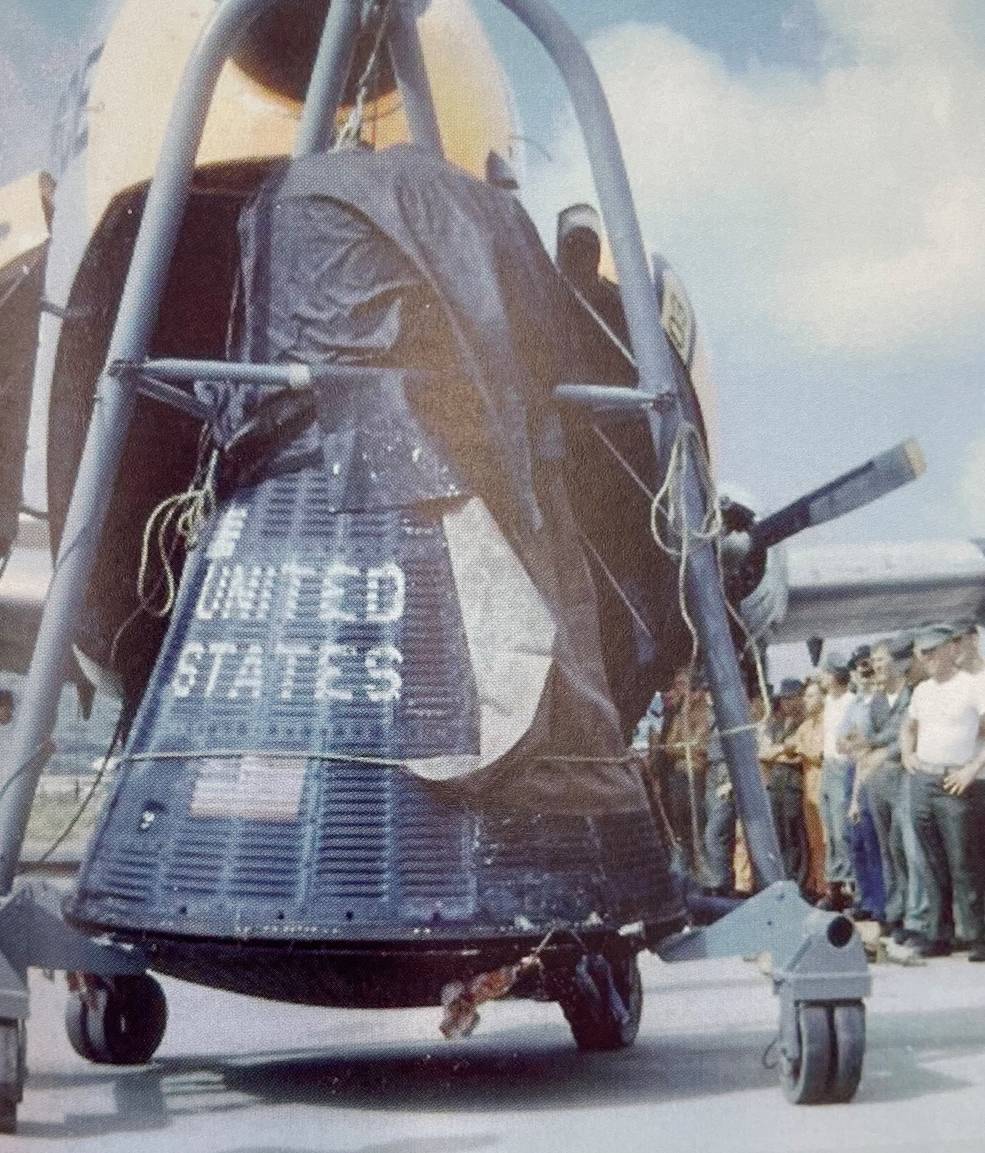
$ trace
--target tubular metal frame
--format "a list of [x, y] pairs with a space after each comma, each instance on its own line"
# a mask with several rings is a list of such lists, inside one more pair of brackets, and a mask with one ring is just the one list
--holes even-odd
[[[5, 783], [7, 802], [0, 813], [0, 896], [10, 892], [35, 788], [44, 762], [35, 755], [51, 734], [73, 634], [94, 560], [138, 391], [112, 368], [120, 362], [138, 364], [146, 359], [191, 186], [197, 152], [219, 73], [251, 22], [276, 0], [226, 0], [210, 21], [186, 67], [149, 191], [104, 369], [98, 382], [94, 409], [28, 677]], [[638, 366], [641, 392], [678, 401], [663, 415], [648, 413], [656, 448], [683, 417], [674, 386], [673, 355], [661, 330], [659, 300], [650, 273], [623, 159], [604, 92], [583, 46], [546, 0], [501, 0], [541, 43], [558, 68], [567, 87], [585, 139], [602, 212], [618, 272], [630, 338]], [[782, 878], [777, 841], [758, 767], [714, 551], [709, 542], [695, 542], [688, 555], [687, 590], [698, 628], [718, 720], [754, 864], [764, 883]], [[359, 0], [338, 0], [329, 7], [293, 154], [302, 157], [319, 149], [328, 137], [347, 77], [359, 29]], [[389, 46], [414, 136], [425, 147], [440, 149], [440, 135], [412, 12], [397, 0]], [[707, 498], [693, 464], [685, 480], [689, 523], [702, 523]]]
[[[224, 0], [203, 32], [187, 64], [151, 182], [94, 407], [2, 785], [0, 813], [0, 1001], [7, 1019], [0, 1026], [16, 1028], [27, 1014], [26, 970], [28, 966], [81, 969], [99, 974], [140, 971], [146, 962], [140, 954], [93, 941], [69, 928], [46, 900], [35, 899], [26, 885], [10, 896], [32, 800], [46, 757], [74, 635], [137, 398], [141, 370], [157, 369], [159, 398], [169, 403], [169, 382], [188, 379], [190, 361], [148, 361], [149, 347], [188, 201], [198, 148], [220, 71], [251, 22], [279, 0]], [[814, 924], [792, 886], [771, 884], [783, 878], [778, 844], [761, 778], [714, 548], [709, 541], [691, 541], [686, 579], [690, 609], [697, 625], [717, 720], [752, 858], [761, 882], [772, 886], [745, 913], [729, 914], [715, 933], [665, 944], [666, 959], [712, 954], [746, 939], [756, 942], [776, 921], [774, 905], [788, 911], [783, 943], [796, 945], [787, 966], [793, 972], [802, 934], [818, 947], [820, 960], [802, 963], [806, 973], [779, 976], [787, 1026], [794, 1001], [865, 995], [866, 982], [847, 953], [836, 981], [827, 972], [826, 922]], [[662, 331], [658, 294], [649, 269], [625, 167], [604, 93], [584, 48], [546, 0], [500, 0], [541, 43], [562, 74], [584, 136], [602, 213], [617, 268], [630, 338], [638, 369], [642, 405], [658, 455], [673, 440], [686, 415], [685, 398], [677, 392], [674, 356]], [[295, 158], [310, 155], [331, 141], [337, 110], [347, 81], [364, 10], [363, 0], [333, 0], [326, 17], [294, 149]], [[440, 134], [414, 17], [417, 0], [395, 0], [388, 46], [415, 143], [440, 151]], [[604, 399], [593, 387], [567, 387], [557, 400], [594, 407], [635, 408], [627, 389]], [[688, 523], [701, 524], [709, 497], [692, 460], [686, 475], [684, 497]], [[301, 383], [290, 370], [229, 365], [224, 369], [252, 373], [282, 387]], [[24, 1079], [21, 1067], [0, 1086], [9, 1101]], [[224, 366], [211, 363], [204, 373], [222, 374]]]

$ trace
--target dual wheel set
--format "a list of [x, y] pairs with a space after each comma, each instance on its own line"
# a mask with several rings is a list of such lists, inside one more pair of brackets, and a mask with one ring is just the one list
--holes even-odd
[[[865, 1007], [861, 1000], [838, 1002], [800, 1002], [793, 1007], [798, 1044], [795, 1052], [788, 1052], [781, 1043], [779, 1064], [780, 1080], [785, 1097], [793, 1103], [806, 1105], [847, 1103], [854, 1098], [861, 1078], [866, 1044]], [[593, 969], [591, 956], [581, 963], [595, 980], [599, 995], [593, 998], [584, 979], [572, 981], [567, 991], [559, 995], [560, 1004], [579, 1048], [590, 1051], [613, 1050], [631, 1045], [637, 1034], [642, 1014], [643, 990], [636, 956], [610, 962], [611, 982], [607, 990], [605, 970]], [[619, 1000], [611, 995], [614, 988]]]
[[800, 1051], [795, 1055], [787, 1053], [781, 1043], [779, 1062], [781, 1083], [786, 1098], [796, 1104], [846, 1103], [854, 1097], [861, 1077], [865, 1048], [865, 1007], [862, 1001], [841, 1002], [802, 1002], [795, 1005], [797, 1037]]
[[[107, 978], [85, 975], [77, 976], [65, 1010], [66, 1031], [71, 1045], [80, 1056], [95, 1064], [142, 1065], [152, 1058], [163, 1037], [167, 1021], [165, 992], [152, 976], [145, 974]], [[845, 1103], [853, 1098], [861, 1076], [865, 1047], [865, 1009], [862, 1001], [839, 1002], [806, 1002], [795, 1005], [797, 1053], [789, 1053], [781, 1043], [779, 1064], [781, 1084], [787, 1100], [800, 1104]], [[610, 1051], [630, 1046], [637, 1036], [642, 1015], [643, 988], [636, 955], [610, 959], [587, 954], [557, 987], [557, 998], [579, 1049], [587, 1051]], [[0, 1020], [0, 1067], [3, 1085], [22, 1087], [25, 1073], [25, 1022]], [[0, 1097], [0, 1132], [14, 1132], [19, 1092]]]
[[0, 1020], [0, 1134], [11, 1134], [16, 1133], [17, 1108], [21, 1099], [26, 1072], [26, 1021], [5, 1018]]

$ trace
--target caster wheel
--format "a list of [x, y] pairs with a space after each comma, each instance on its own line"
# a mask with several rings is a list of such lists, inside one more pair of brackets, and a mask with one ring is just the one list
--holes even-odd
[[855, 1096], [861, 1076], [865, 1045], [865, 1011], [862, 1002], [851, 1002], [843, 1004], [804, 1003], [797, 1007], [797, 1024], [800, 1043], [800, 1056], [795, 1060], [784, 1056], [781, 1060], [781, 1083], [786, 1098], [795, 1104], [847, 1103]]
[[11, 1135], [16, 1134], [17, 1128], [17, 1103], [7, 1100], [0, 1100], [0, 1135]]
[[91, 993], [87, 996], [72, 994], [67, 1002], [65, 1016], [66, 1029], [71, 1046], [79, 1055], [96, 1064], [132, 1065], [143, 1064], [150, 1060], [163, 1038], [167, 1020], [167, 1010], [164, 992], [158, 982], [146, 973], [134, 976], [121, 976], [110, 978], [90, 978]]
[[833, 1005], [831, 1012], [833, 1037], [835, 1045], [834, 1061], [827, 1100], [833, 1103], [846, 1103], [855, 1096], [861, 1077], [866, 1041], [865, 1022], [865, 1008], [862, 1002]]
[[[583, 959], [575, 976], [568, 984], [559, 999], [561, 1007], [578, 1047], [585, 1051], [610, 1051], [628, 1047], [635, 1041], [640, 1025], [643, 1001], [643, 989], [636, 955], [619, 958], [592, 957]], [[617, 1012], [611, 996], [612, 989], [618, 994], [622, 1012]], [[608, 978], [599, 964], [600, 960], [609, 969]]]

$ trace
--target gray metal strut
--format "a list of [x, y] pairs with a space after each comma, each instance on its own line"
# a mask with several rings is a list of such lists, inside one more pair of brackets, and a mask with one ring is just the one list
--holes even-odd
[[[8, 1020], [20, 1026], [28, 1011], [25, 972], [27, 965], [85, 970], [106, 975], [144, 970], [144, 957], [115, 947], [103, 948], [65, 924], [51, 895], [39, 899], [33, 887], [11, 892], [37, 783], [46, 762], [65, 671], [138, 394], [129, 379], [113, 370], [119, 363], [140, 365], [147, 356], [189, 197], [198, 149], [219, 74], [252, 22], [278, 0], [227, 0], [214, 11], [185, 67], [146, 200], [103, 370], [98, 380], [90, 422], [4, 772], [0, 810], [0, 1006], [10, 1012]], [[355, 35], [352, 23], [335, 16], [323, 36], [314, 70], [315, 100], [337, 99], [344, 86]], [[317, 147], [320, 124], [334, 120], [334, 107], [302, 116], [306, 129], [301, 149]], [[19, 1100], [19, 1085], [1, 1084], [0, 1094], [7, 1103]], [[22, 1061], [9, 1075], [23, 1079]]]
[[798, 1027], [798, 1011], [802, 1005], [833, 1005], [858, 1003], [871, 992], [871, 979], [863, 944], [851, 920], [843, 915], [823, 912], [804, 902], [794, 881], [778, 882], [740, 904], [737, 908], [713, 924], [667, 938], [656, 947], [661, 959], [670, 962], [770, 953], [770, 977], [780, 1004], [780, 1050], [785, 1060], [796, 1061], [800, 1058], [801, 1039]]
[[[584, 138], [602, 214], [619, 277], [620, 289], [641, 389], [654, 396], [663, 395], [676, 401], [662, 416], [651, 410], [647, 415], [659, 460], [661, 446], [672, 442], [685, 418], [685, 403], [676, 386], [674, 356], [661, 328], [659, 297], [648, 264], [623, 158], [605, 94], [584, 46], [546, 0], [501, 0], [540, 42], [557, 67], [565, 83]], [[743, 680], [734, 648], [716, 551], [711, 541], [694, 538], [689, 545], [686, 578], [687, 598], [699, 638], [716, 719], [752, 861], [762, 883], [769, 884], [785, 876], [768, 798], [759, 769], [755, 737], [750, 725]], [[703, 523], [708, 499], [694, 460], [689, 457], [683, 496], [688, 525]]]

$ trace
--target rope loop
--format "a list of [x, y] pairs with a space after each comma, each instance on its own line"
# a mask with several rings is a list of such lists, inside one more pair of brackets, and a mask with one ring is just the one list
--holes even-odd
[[[177, 591], [172, 560], [176, 548], [180, 543], [187, 552], [195, 547], [203, 527], [216, 508], [215, 476], [218, 453], [213, 449], [201, 483], [194, 480], [187, 490], [163, 499], [151, 513], [145, 525], [137, 581], [137, 595], [142, 609], [150, 615], [159, 618], [167, 616], [173, 607]], [[149, 580], [152, 544], [155, 540], [160, 563], [160, 578], [150, 587]], [[153, 602], [160, 590], [163, 581], [163, 595], [159, 604]]]

